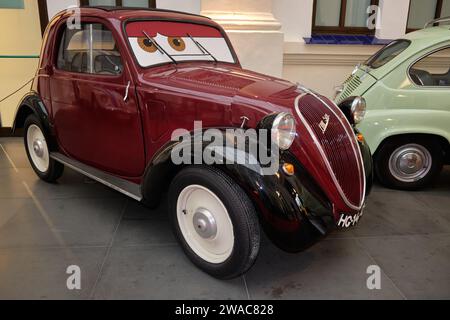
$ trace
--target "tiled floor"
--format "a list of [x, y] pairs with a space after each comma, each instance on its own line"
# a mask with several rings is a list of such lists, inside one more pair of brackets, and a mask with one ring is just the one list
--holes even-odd
[[[356, 229], [346, 233], [335, 234], [303, 253], [292, 255], [280, 251], [265, 239], [257, 263], [246, 276], [230, 281], [218, 281], [204, 274], [190, 263], [176, 244], [166, 217], [166, 206], [151, 211], [131, 200], [68, 169], [57, 185], [50, 185], [38, 180], [28, 164], [21, 139], [0, 137], [0, 299], [90, 299], [310, 299], [314, 298], [327, 299], [450, 299], [450, 168], [446, 168], [436, 185], [429, 190], [411, 193], [387, 190], [377, 186], [370, 198], [364, 218]], [[81, 267], [81, 291], [68, 291], [66, 270], [71, 264]], [[381, 290], [368, 290], [366, 284], [368, 276], [367, 269], [371, 264], [381, 267]]]

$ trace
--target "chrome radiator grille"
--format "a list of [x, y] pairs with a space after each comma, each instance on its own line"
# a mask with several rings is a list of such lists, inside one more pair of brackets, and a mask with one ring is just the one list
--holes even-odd
[[333, 110], [332, 102], [324, 97], [319, 97], [312, 94], [304, 94], [297, 100], [297, 112], [305, 124], [314, 136], [322, 149], [324, 160], [328, 162], [331, 172], [344, 200], [352, 207], [359, 209], [363, 202], [365, 190], [365, 179], [363, 165], [359, 148], [354, 137], [353, 130], [346, 120], [341, 118], [341, 113]]

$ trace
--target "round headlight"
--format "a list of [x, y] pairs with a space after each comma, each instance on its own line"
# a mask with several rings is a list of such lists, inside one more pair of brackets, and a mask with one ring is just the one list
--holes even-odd
[[364, 98], [362, 97], [356, 97], [352, 103], [351, 108], [351, 113], [355, 124], [357, 124], [361, 122], [364, 118], [366, 113], [366, 102]]
[[295, 119], [291, 114], [287, 113], [280, 113], [274, 120], [272, 128], [272, 138], [281, 150], [288, 150], [292, 145], [296, 136], [296, 132]]

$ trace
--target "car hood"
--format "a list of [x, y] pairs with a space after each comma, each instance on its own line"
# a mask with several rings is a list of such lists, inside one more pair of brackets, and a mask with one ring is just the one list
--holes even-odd
[[[218, 64], [193, 65], [187, 64], [146, 74], [143, 78], [146, 83], [160, 91], [164, 91], [166, 96], [160, 95], [160, 100], [172, 99], [171, 104], [177, 103], [169, 95], [194, 97], [195, 112], [185, 112], [191, 102], [187, 102], [170, 119], [175, 119], [183, 111], [183, 128], [190, 128], [194, 121], [203, 120], [203, 127], [240, 127], [243, 123], [243, 117], [247, 117], [246, 128], [255, 128], [264, 117], [270, 114], [289, 111], [296, 118], [298, 137], [290, 150], [318, 183], [332, 203], [337, 217], [342, 213], [353, 214], [361, 209], [365, 195], [365, 177], [362, 159], [352, 128], [339, 108], [330, 100], [290, 82], [228, 65]], [[328, 130], [324, 132], [320, 131], [322, 120], [329, 118]]]

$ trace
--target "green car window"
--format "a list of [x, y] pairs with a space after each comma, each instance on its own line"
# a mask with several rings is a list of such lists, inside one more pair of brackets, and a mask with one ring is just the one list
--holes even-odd
[[411, 42], [407, 40], [397, 40], [392, 42], [383, 48], [370, 58], [365, 64], [370, 67], [374, 69], [378, 68], [383, 66], [396, 57], [409, 47]]
[[409, 69], [409, 73], [412, 81], [417, 85], [422, 86], [446, 87], [450, 86], [450, 48], [446, 48], [438, 50], [424, 57], [419, 60]]

